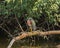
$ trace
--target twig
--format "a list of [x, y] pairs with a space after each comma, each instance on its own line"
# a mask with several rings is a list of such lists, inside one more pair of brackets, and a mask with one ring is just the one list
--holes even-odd
[[13, 38], [12, 34], [10, 33], [8, 32], [10, 31], [8, 31], [4, 28], [1, 26], [0, 27], [1, 28], [8, 34]]
[[6, 27], [9, 32], [11, 32], [8, 26], [7, 25], [6, 23], [5, 25]]
[[15, 18], [19, 26], [22, 31], [23, 33], [24, 31], [17, 18], [15, 14]]

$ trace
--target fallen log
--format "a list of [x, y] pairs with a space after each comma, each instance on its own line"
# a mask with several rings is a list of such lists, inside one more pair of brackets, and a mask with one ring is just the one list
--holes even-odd
[[10, 43], [7, 48], [11, 48], [11, 47], [15, 41], [20, 40], [24, 38], [36, 35], [42, 36], [49, 35], [60, 34], [60, 30], [48, 31], [45, 32], [41, 31], [38, 30], [38, 31], [26, 32], [24, 32], [20, 35], [12, 39], [12, 41]]
[[60, 44], [56, 46], [56, 48], [60, 48]]
[[22, 35], [16, 37], [15, 40], [20, 40], [26, 37], [37, 35], [41, 36], [50, 35], [60, 34], [60, 30], [55, 30], [57, 31], [53, 30], [55, 31], [47, 31], [45, 32], [39, 31], [27, 32], [22, 33]]

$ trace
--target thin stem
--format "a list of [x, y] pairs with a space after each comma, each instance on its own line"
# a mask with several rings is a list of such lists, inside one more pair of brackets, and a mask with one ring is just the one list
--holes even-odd
[[8, 34], [13, 38], [12, 34], [10, 33], [8, 32], [10, 31], [8, 31], [4, 28], [1, 26], [0, 27], [1, 28]]
[[8, 26], [7, 25], [6, 23], [5, 25], [6, 27], [9, 32], [11, 32]]
[[18, 20], [16, 16], [15, 17], [15, 18], [19, 26], [22, 31], [23, 33], [24, 31]]

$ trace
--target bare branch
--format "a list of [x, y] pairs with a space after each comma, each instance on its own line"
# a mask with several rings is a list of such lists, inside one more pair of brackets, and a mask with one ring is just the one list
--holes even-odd
[[24, 31], [17, 18], [15, 14], [15, 18], [19, 26], [22, 31], [23, 33]]
[[27, 32], [22, 33], [22, 35], [20, 35], [12, 39], [10, 43], [7, 48], [11, 48], [14, 42], [18, 40], [22, 40], [21, 39], [31, 36], [29, 37], [36, 35], [42, 36], [43, 35], [49, 35], [53, 34], [51, 35], [56, 34], [60, 34], [60, 30], [56, 30], [58, 31], [47, 31], [45, 32], [39, 31]]
[[4, 28], [1, 26], [0, 27], [1, 28], [8, 34], [13, 38], [12, 34]]
[[60, 30], [55, 30], [57, 31], [47, 31], [45, 32], [39, 31], [27, 32], [22, 33], [22, 35], [16, 37], [15, 39], [17, 40], [21, 39], [20, 40], [26, 37], [31, 36], [37, 35], [41, 36], [48, 35], [60, 34]]

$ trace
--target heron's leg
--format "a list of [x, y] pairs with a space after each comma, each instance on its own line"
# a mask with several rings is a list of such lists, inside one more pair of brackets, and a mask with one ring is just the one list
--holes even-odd
[[31, 25], [30, 28], [30, 32], [32, 32], [33, 31]]

